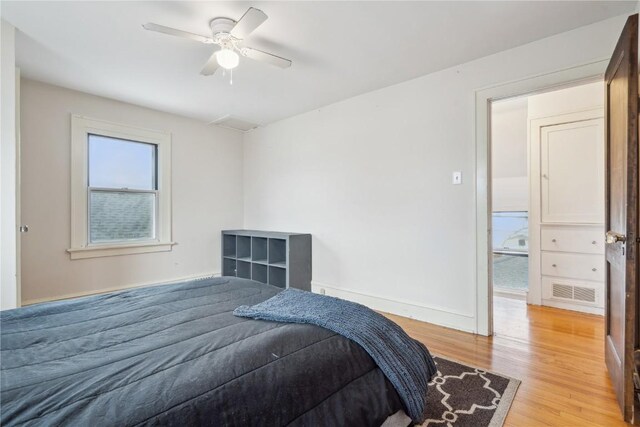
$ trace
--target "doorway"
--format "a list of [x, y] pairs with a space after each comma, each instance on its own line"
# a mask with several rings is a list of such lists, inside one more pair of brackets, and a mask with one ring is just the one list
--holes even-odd
[[493, 290], [491, 277], [493, 271], [491, 234], [492, 224], [491, 193], [490, 124], [491, 108], [492, 102], [516, 97], [545, 92], [602, 80], [609, 61], [604, 60], [590, 63], [551, 73], [525, 79], [477, 91], [475, 95], [476, 101], [476, 244], [476, 281], [477, 285], [476, 302], [476, 333], [483, 335], [493, 335]]
[[604, 99], [604, 83], [597, 81], [492, 102], [491, 106], [492, 268], [493, 296], [518, 299], [534, 304], [604, 316]]

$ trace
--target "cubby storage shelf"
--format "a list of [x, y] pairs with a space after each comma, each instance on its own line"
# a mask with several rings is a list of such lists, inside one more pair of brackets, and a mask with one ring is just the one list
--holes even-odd
[[236, 236], [236, 252], [238, 259], [243, 258], [251, 258], [251, 237], [247, 236]]
[[223, 248], [222, 250], [223, 256], [230, 257], [235, 257], [236, 255], [236, 237], [232, 235], [224, 235], [222, 240], [223, 244]]
[[273, 266], [269, 266], [269, 272], [268, 283], [272, 285], [277, 287], [286, 288], [286, 269], [284, 268]]
[[236, 267], [237, 278], [238, 277], [247, 279], [251, 279], [251, 263], [249, 262], [237, 260]]
[[282, 261], [283, 262], [270, 262], [269, 265], [272, 266], [286, 268], [286, 262]]
[[291, 287], [311, 291], [311, 234], [273, 232], [254, 230], [223, 230], [222, 235], [222, 275], [250, 279], [282, 288]]

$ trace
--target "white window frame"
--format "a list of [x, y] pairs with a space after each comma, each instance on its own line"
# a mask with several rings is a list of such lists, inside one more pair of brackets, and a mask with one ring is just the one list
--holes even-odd
[[[72, 259], [78, 259], [155, 252], [170, 251], [175, 243], [171, 239], [171, 133], [147, 129], [76, 115], [71, 115], [71, 247], [67, 249]], [[89, 134], [153, 144], [157, 147], [157, 185], [156, 196], [157, 210], [155, 239], [125, 242], [110, 242], [102, 244], [90, 244], [88, 232], [89, 211], [88, 196], [89, 192], [88, 179], [88, 146]]]

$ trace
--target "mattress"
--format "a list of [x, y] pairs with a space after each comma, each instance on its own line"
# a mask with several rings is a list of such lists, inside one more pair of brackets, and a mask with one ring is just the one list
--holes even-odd
[[232, 316], [232, 310], [241, 305], [252, 305], [270, 298], [282, 289], [248, 280], [225, 277], [151, 287], [0, 312], [1, 332], [0, 424], [5, 425], [270, 425], [381, 425], [389, 415], [403, 408], [397, 393], [366, 352], [357, 344], [333, 332], [316, 326], [252, 320]]

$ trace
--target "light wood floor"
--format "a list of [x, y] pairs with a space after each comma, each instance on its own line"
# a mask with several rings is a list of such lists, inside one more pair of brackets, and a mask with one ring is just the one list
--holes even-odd
[[546, 307], [528, 306], [522, 301], [496, 297], [494, 301], [494, 315], [495, 335], [491, 337], [478, 336], [401, 317], [388, 315], [413, 337], [424, 343], [434, 355], [439, 355], [468, 364], [516, 378], [522, 381], [506, 421], [506, 426], [613, 426], [624, 425], [607, 373], [604, 360], [603, 328], [604, 324], [602, 317]]

